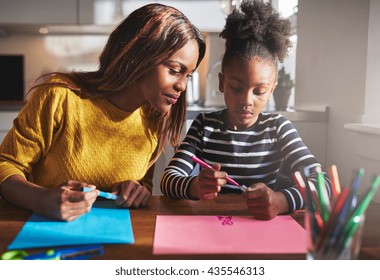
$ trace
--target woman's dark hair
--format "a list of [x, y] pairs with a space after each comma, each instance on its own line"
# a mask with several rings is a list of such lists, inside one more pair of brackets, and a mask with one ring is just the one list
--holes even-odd
[[[205, 42], [200, 32], [183, 13], [172, 7], [160, 4], [148, 4], [134, 11], [119, 24], [111, 34], [99, 58], [99, 70], [91, 72], [49, 73], [65, 78], [60, 83], [48, 82], [32, 87], [32, 89], [41, 85], [57, 85], [66, 87], [87, 98], [103, 98], [118, 93], [139, 80], [151, 70], [185, 45], [191, 40], [197, 40], [199, 51], [197, 67], [204, 57], [206, 47]], [[158, 135], [160, 146], [151, 164], [155, 161], [163, 150], [167, 138], [172, 146], [178, 146], [186, 114], [186, 94], [182, 93], [177, 103], [168, 114], [164, 115], [157, 112], [148, 104], [144, 105], [143, 114], [150, 133]]]
[[243, 0], [239, 8], [235, 9], [227, 18], [225, 26], [219, 36], [227, 40], [225, 44], [226, 48], [222, 63], [222, 70], [227, 62], [236, 57], [247, 59], [257, 56], [273, 63], [276, 69], [278, 62], [283, 62], [291, 43], [289, 39], [291, 32], [291, 26], [289, 21], [285, 19], [281, 19], [279, 15], [275, 10], [270, 3], [265, 3], [259, 0]]

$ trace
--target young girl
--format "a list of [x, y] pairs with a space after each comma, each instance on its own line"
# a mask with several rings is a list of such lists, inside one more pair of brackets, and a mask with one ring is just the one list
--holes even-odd
[[[311, 180], [315, 179], [315, 168], [321, 166], [302, 141], [292, 123], [280, 114], [264, 113], [263, 111], [277, 84], [278, 63], [283, 61], [291, 44], [289, 40], [290, 30], [289, 22], [280, 18], [270, 4], [266, 4], [261, 1], [243, 1], [239, 10], [235, 10], [228, 16], [225, 27], [220, 36], [226, 40], [226, 48], [222, 63], [222, 71], [219, 75], [219, 88], [224, 94], [227, 109], [209, 113], [202, 113], [197, 116], [188, 132], [186, 137], [166, 169], [161, 180], [161, 189], [164, 194], [175, 199], [212, 199], [220, 193], [241, 193], [242, 191], [233, 185], [227, 184], [226, 175], [249, 188], [243, 195], [251, 214], [257, 219], [270, 219], [282, 213], [287, 213], [303, 207], [302, 196], [291, 180], [291, 174], [300, 168], [310, 170]], [[198, 176], [190, 176], [196, 163], [192, 159], [193, 155], [202, 159], [215, 169], [202, 169]]]
[[112, 33], [100, 57], [98, 70], [93, 72], [51, 73], [43, 82], [32, 87], [33, 93], [25, 106], [14, 121], [14, 125], [0, 146], [0, 195], [7, 201], [54, 218], [70, 221], [89, 211], [99, 191], [82, 192], [84, 185], [119, 194], [116, 203], [123, 207], [138, 207], [146, 205], [151, 195], [153, 164], [165, 146], [166, 138], [173, 145], [178, 146], [186, 111], [186, 101], [185, 92], [188, 78], [201, 62], [205, 52], [205, 43], [198, 29], [176, 8], [158, 4], [151, 4], [142, 7], [130, 14]]

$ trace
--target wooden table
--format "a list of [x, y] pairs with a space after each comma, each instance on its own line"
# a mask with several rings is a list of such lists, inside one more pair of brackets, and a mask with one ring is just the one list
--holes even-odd
[[[163, 196], [153, 196], [148, 207], [134, 210], [130, 210], [135, 240], [135, 244], [109, 245], [104, 245], [104, 254], [97, 259], [117, 260], [128, 259], [134, 260], [171, 259], [267, 259], [306, 259], [304, 254], [255, 255], [249, 254], [219, 255], [153, 255], [152, 251], [155, 223], [156, 215], [248, 215], [245, 205], [239, 195], [219, 195], [217, 199], [208, 201], [175, 201]], [[6, 247], [11, 243], [31, 214], [31, 212], [6, 203], [0, 197], [0, 255], [6, 251]], [[380, 204], [372, 202], [367, 212], [361, 250], [359, 257], [361, 259], [380, 259]], [[303, 213], [299, 214], [293, 214], [293, 216], [301, 225], [303, 221]], [[27, 250], [31, 253], [42, 250]]]

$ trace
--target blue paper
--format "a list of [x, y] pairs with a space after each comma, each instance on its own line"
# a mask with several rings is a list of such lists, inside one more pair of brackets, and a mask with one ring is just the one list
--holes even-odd
[[134, 238], [129, 209], [118, 208], [113, 201], [98, 201], [93, 206], [90, 212], [70, 222], [66, 222], [54, 220], [42, 215], [34, 213], [25, 224], [15, 239], [7, 248], [11, 250], [16, 249], [22, 249], [48, 247], [74, 245], [97, 244], [113, 244], [134, 243]]

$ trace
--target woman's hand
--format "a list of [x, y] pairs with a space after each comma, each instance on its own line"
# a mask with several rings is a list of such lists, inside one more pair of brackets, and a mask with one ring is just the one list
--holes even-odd
[[82, 187], [91, 187], [95, 189], [95, 187], [86, 183], [71, 180], [67, 182], [62, 183], [51, 189], [46, 189], [42, 192], [41, 205], [37, 211], [43, 214], [53, 218], [65, 221], [71, 221], [90, 211], [97, 197], [97, 192], [82, 192]]
[[116, 204], [122, 207], [127, 208], [132, 208], [145, 207], [148, 203], [151, 197], [151, 192], [147, 188], [136, 181], [127, 180], [117, 184], [113, 186], [112, 191], [119, 194], [116, 200]]
[[214, 170], [210, 169], [202, 169], [199, 174], [192, 183], [190, 191], [191, 196], [198, 199], [202, 200], [206, 200], [215, 198], [221, 190], [221, 186], [227, 183], [226, 179], [227, 175], [226, 172], [220, 171], [221, 166], [219, 164], [215, 164], [212, 166]]
[[90, 211], [92, 206], [95, 201], [97, 196], [97, 192], [82, 192], [82, 187], [95, 187], [82, 182], [70, 181], [60, 184], [53, 188], [45, 188], [32, 183], [28, 181], [23, 177], [19, 175], [12, 175], [5, 180], [1, 185], [1, 194], [4, 199], [9, 202], [19, 206], [55, 219], [66, 221], [71, 221]]
[[249, 187], [246, 192], [244, 192], [242, 196], [246, 201], [248, 207], [248, 211], [257, 219], [265, 220], [269, 220], [275, 217], [280, 214], [288, 212], [288, 204], [286, 199], [284, 195], [280, 192], [275, 192], [270, 188], [263, 183], [257, 183]]

